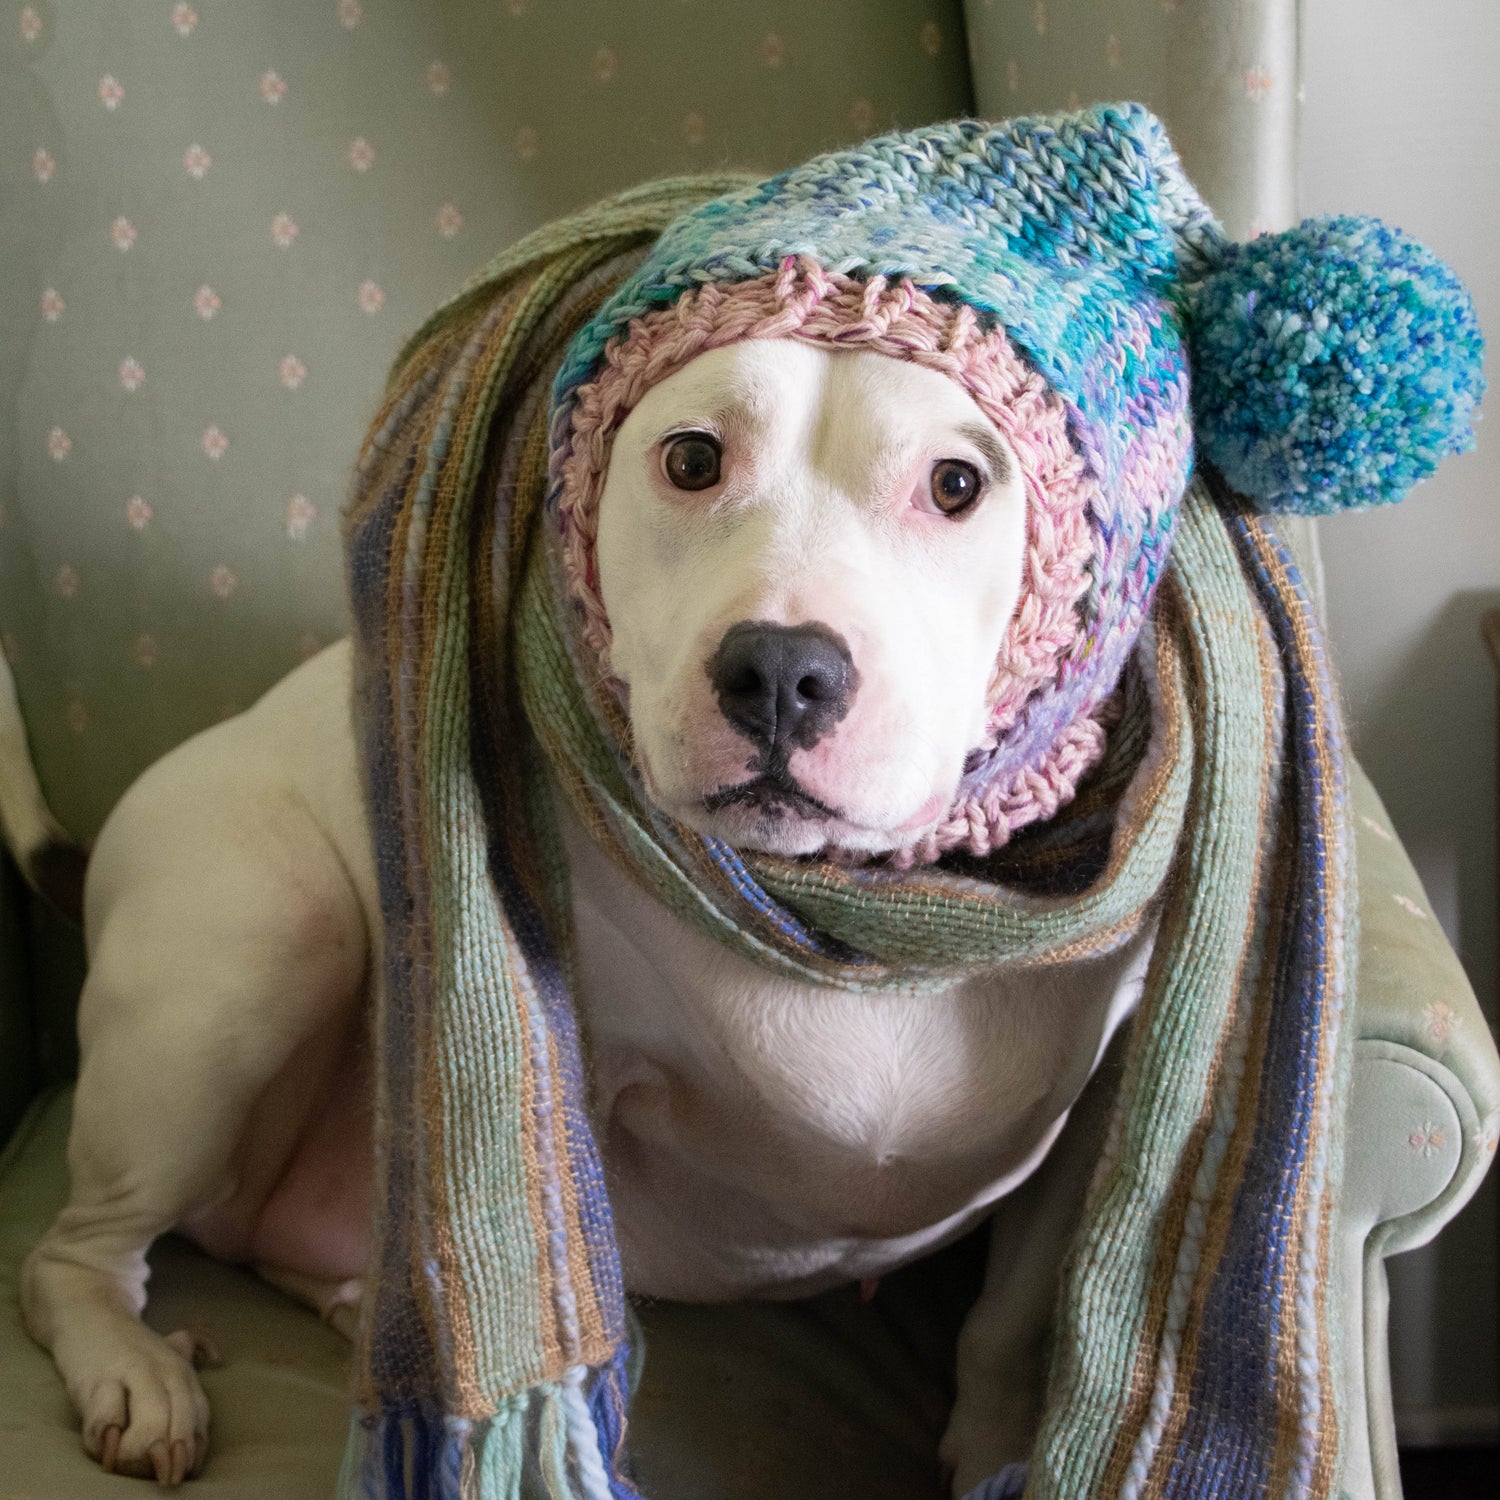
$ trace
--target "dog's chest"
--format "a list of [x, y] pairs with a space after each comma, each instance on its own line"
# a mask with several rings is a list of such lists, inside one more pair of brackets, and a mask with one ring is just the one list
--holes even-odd
[[802, 1294], [841, 1280], [875, 1275], [959, 1233], [1037, 1166], [1113, 1030], [1135, 1005], [1150, 944], [1144, 938], [1104, 960], [1000, 980], [986, 976], [925, 996], [859, 995], [779, 979], [677, 919], [612, 866], [571, 818], [564, 820], [572, 880], [581, 1005], [590, 1065], [591, 1100], [630, 1288], [650, 1295], [695, 1299]]

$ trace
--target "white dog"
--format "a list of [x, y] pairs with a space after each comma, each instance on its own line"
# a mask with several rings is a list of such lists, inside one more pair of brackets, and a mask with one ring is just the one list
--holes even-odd
[[[22, 1295], [27, 1327], [53, 1354], [82, 1420], [84, 1446], [107, 1468], [174, 1483], [202, 1467], [210, 1420], [187, 1332], [163, 1339], [142, 1325], [148, 1246], [174, 1226], [216, 1255], [248, 1264], [352, 1330], [366, 1261], [371, 1169], [367, 1007], [382, 970], [380, 916], [351, 716], [351, 650], [346, 642], [309, 661], [248, 712], [189, 741], [141, 776], [101, 831], [87, 877], [86, 928], [91, 964], [79, 1014], [82, 1059], [69, 1152], [71, 1200], [26, 1265]], [[1024, 492], [1005, 441], [956, 383], [909, 362], [785, 341], [750, 341], [706, 354], [648, 392], [617, 434], [602, 503], [598, 556], [617, 673], [628, 685], [632, 728], [652, 798], [678, 819], [747, 849], [881, 853], [909, 843], [943, 816], [982, 728], [986, 686], [1019, 593], [1026, 528]], [[573, 821], [565, 824], [579, 952], [580, 1008], [594, 1061], [592, 1102], [630, 1291], [693, 1301], [804, 1295], [843, 1281], [872, 1278], [963, 1233], [1034, 1172], [1141, 989], [1151, 938], [1060, 973], [968, 979], [933, 997], [859, 996], [772, 977], [686, 925], [625, 879]], [[1086, 1137], [1072, 1158], [1019, 1193], [1027, 1231], [999, 1230], [986, 1288], [960, 1343], [959, 1401], [943, 1448], [958, 1495], [1028, 1446], [1042, 1377], [1036, 1355], [1064, 1242], [1088, 1173]]]

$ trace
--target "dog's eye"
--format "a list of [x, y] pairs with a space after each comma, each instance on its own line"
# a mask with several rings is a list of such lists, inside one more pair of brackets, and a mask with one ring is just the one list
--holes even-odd
[[932, 501], [938, 511], [949, 516], [957, 515], [973, 504], [980, 492], [981, 482], [977, 469], [966, 461], [942, 460], [934, 466], [930, 480], [930, 493]]
[[663, 468], [667, 478], [677, 488], [687, 491], [699, 491], [711, 487], [719, 481], [721, 464], [721, 448], [716, 440], [704, 433], [688, 433], [678, 437], [669, 444], [663, 456]]

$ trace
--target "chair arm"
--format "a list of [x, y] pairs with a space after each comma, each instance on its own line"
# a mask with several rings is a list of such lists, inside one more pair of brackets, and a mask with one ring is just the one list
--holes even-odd
[[[1357, 1058], [1402, 1059], [1441, 1086], [1463, 1128], [1460, 1136], [1442, 1143], [1415, 1139], [1411, 1130], [1404, 1135], [1404, 1162], [1432, 1161], [1450, 1144], [1457, 1153], [1443, 1189], [1422, 1211], [1404, 1210], [1396, 1217], [1378, 1207], [1385, 1199], [1371, 1199], [1369, 1210], [1386, 1230], [1386, 1255], [1422, 1245], [1467, 1202], [1493, 1159], [1500, 1116], [1500, 1056], [1466, 975], [1431, 911], [1418, 877], [1394, 832], [1382, 802], [1362, 770], [1355, 768], [1352, 783], [1360, 932], [1358, 990], [1354, 1020]], [[1360, 1184], [1350, 1177], [1345, 1193], [1359, 1194]]]
[[1340, 1224], [1341, 1283], [1344, 1309], [1346, 1430], [1343, 1486], [1352, 1497], [1400, 1500], [1400, 1487], [1388, 1360], [1386, 1256], [1427, 1243], [1470, 1199], [1493, 1158], [1500, 1111], [1500, 1060], [1467, 978], [1435, 918], [1381, 801], [1362, 771], [1355, 766], [1352, 781], [1359, 916], [1359, 964]]

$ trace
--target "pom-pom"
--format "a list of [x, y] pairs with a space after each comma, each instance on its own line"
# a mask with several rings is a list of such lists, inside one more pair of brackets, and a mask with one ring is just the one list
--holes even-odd
[[1470, 297], [1453, 272], [1420, 243], [1375, 219], [1342, 216], [1307, 220], [1296, 229], [1229, 246], [1221, 263], [1188, 293], [1194, 421], [1198, 451], [1261, 510], [1317, 515], [1399, 500], [1446, 456], [1473, 447], [1473, 413], [1483, 391], [1482, 340]]

